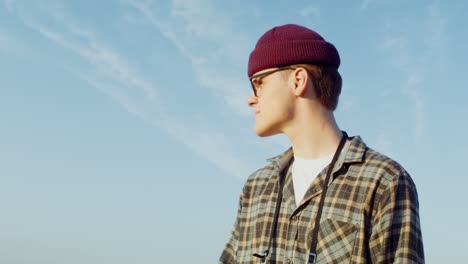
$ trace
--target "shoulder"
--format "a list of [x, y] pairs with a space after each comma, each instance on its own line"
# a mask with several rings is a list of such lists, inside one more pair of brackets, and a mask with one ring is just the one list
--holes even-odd
[[293, 156], [292, 148], [289, 149], [277, 156], [270, 159], [268, 159], [269, 163], [263, 167], [256, 171], [251, 174], [248, 178], [244, 186], [243, 193], [250, 193], [254, 192], [258, 194], [264, 190], [268, 185], [270, 189], [277, 182], [282, 170], [288, 167], [290, 163]]
[[398, 180], [400, 178], [410, 178], [409, 174], [402, 165], [393, 159], [367, 146], [359, 136], [351, 137], [349, 147], [346, 155], [345, 162], [349, 162], [352, 169], [362, 178], [371, 181], [378, 181], [383, 184]]
[[400, 177], [409, 177], [409, 174], [402, 165], [393, 159], [368, 147], [364, 159], [364, 165], [367, 171], [374, 172], [381, 176], [383, 181], [393, 181]]
[[274, 164], [270, 163], [250, 174], [246, 181], [245, 185], [250, 185], [257, 184], [268, 181], [272, 176], [276, 174], [276, 170]]
[[255, 196], [262, 192], [262, 191], [272, 180], [278, 174], [276, 169], [273, 163], [270, 163], [265, 166], [250, 174], [245, 183], [242, 192], [242, 196], [246, 197], [250, 197]]
[[389, 195], [401, 194], [410, 197], [416, 198], [416, 186], [407, 170], [397, 161], [369, 147], [362, 141], [360, 137], [352, 137], [347, 155], [347, 159], [350, 163], [348, 174], [353, 176], [353, 179], [358, 181], [363, 190], [367, 193], [373, 193], [376, 197], [378, 201]]
[[418, 207], [419, 201], [416, 186], [410, 175], [401, 164], [391, 158], [372, 149], [368, 148], [364, 162], [365, 166], [364, 171], [371, 172], [367, 175], [376, 177], [376, 197], [380, 207], [384, 207], [386, 205], [390, 205], [394, 206], [399, 202], [402, 207], [404, 204]]

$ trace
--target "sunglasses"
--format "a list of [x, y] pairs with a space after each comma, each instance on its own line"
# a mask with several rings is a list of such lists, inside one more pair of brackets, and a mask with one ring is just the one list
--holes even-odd
[[258, 85], [258, 82], [256, 85], [257, 80], [254, 79], [263, 78], [276, 72], [287, 70], [293, 70], [295, 69], [289, 66], [288, 66], [286, 67], [282, 67], [272, 70], [257, 74], [250, 77], [249, 78], [251, 84], [255, 97], [258, 97], [258, 92], [257, 94], [258, 87], [255, 86]]

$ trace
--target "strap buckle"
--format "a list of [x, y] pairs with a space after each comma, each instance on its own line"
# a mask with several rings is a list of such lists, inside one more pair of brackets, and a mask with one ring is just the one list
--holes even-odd
[[309, 253], [308, 264], [316, 264], [317, 256], [317, 254], [313, 252], [311, 252]]

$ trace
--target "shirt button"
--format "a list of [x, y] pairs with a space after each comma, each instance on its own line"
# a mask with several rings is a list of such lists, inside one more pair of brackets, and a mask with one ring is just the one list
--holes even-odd
[[286, 262], [289, 264], [292, 263], [291, 259], [288, 258]]
[[297, 220], [297, 216], [295, 214], [291, 219], [293, 220], [291, 221], [296, 221]]

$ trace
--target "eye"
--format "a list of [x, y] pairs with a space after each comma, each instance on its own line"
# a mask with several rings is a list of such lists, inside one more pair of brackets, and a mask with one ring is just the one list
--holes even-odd
[[261, 78], [255, 78], [257, 79], [253, 79], [252, 82], [254, 85], [256, 89], [261, 87], [262, 83], [262, 82]]

